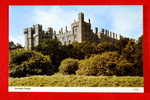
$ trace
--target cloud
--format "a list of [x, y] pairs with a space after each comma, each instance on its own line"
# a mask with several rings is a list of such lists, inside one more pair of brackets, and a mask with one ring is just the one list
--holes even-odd
[[[91, 19], [92, 24], [93, 28], [96, 26], [105, 26], [103, 27], [111, 30], [117, 33], [121, 33], [123, 36], [134, 37], [136, 38], [140, 36], [142, 32], [142, 9], [137, 9], [140, 7], [138, 6], [98, 6], [77, 6], [71, 7], [69, 5], [68, 9], [70, 8], [72, 9], [71, 10], [67, 10], [65, 9], [61, 6], [52, 6], [47, 9], [46, 10], [38, 7], [34, 9], [34, 14], [33, 19], [35, 23], [38, 23], [43, 24], [44, 28], [50, 26], [57, 30], [58, 31], [61, 27], [65, 27], [67, 25], [71, 26], [69, 25], [74, 21], [72, 20], [77, 19], [77, 14], [82, 11], [84, 12], [86, 16], [85, 18], [87, 21], [87, 17]], [[75, 10], [71, 8], [75, 8], [76, 8]], [[140, 33], [137, 33], [138, 32]]]
[[15, 36], [9, 36], [9, 42], [12, 41], [16, 44], [18, 43], [22, 45], [23, 47], [25, 45], [24, 40], [24, 36], [19, 36], [13, 37]]
[[129, 37], [136, 38], [140, 36], [142, 33], [143, 29], [142, 25], [143, 27], [143, 14], [142, 9], [133, 10], [129, 8], [123, 8], [119, 7], [118, 9], [119, 10], [113, 9], [111, 14], [112, 18], [112, 30], [118, 33], [122, 33], [122, 35]]
[[34, 9], [34, 14], [33, 19], [35, 23], [37, 23], [42, 24], [44, 28], [48, 27], [48, 26], [52, 27], [56, 30], [58, 31], [62, 26], [63, 28], [68, 25], [70, 26], [70, 25], [75, 18], [76, 20], [77, 12], [75, 11], [67, 11], [58, 6], [54, 6], [52, 7], [48, 8], [50, 9], [45, 10], [37, 8]]
[[[24, 46], [24, 38], [23, 29], [26, 27], [30, 27], [34, 24], [42, 24], [45, 31], [48, 27], [52, 27], [58, 32], [61, 27], [65, 28], [66, 24], [70, 29], [71, 24], [74, 20], [75, 18], [77, 21], [78, 13], [80, 12], [84, 12], [86, 22], [90, 17], [92, 25], [92, 28], [96, 27], [109, 29], [110, 30], [114, 32], [122, 34], [124, 36], [135, 38], [137, 39], [142, 33], [143, 31], [143, 12], [142, 6], [31, 6], [27, 6], [23, 7], [22, 6], [18, 7], [13, 7], [16, 8], [15, 11], [11, 8], [10, 12], [11, 11], [13, 11], [11, 15], [12, 19], [14, 19], [10, 26], [10, 40], [20, 43]], [[18, 16], [24, 16], [26, 17], [21, 17], [21, 19], [19, 19], [15, 18]], [[28, 14], [24, 13], [21, 12], [25, 11], [29, 13]], [[21, 33], [20, 35], [17, 33]]]

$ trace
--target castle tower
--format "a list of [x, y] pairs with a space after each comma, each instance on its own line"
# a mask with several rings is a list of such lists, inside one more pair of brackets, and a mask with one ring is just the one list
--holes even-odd
[[83, 14], [82, 12], [78, 14], [78, 20], [82, 22], [84, 22], [84, 12]]
[[73, 31], [76, 35], [76, 41], [81, 42], [82, 42], [83, 38], [83, 28], [84, 18], [84, 14], [82, 12], [78, 14], [78, 25], [76, 24], [74, 25], [73, 30]]
[[95, 27], [95, 34], [99, 33], [98, 32], [98, 27]]
[[26, 28], [24, 29], [25, 41], [25, 49], [28, 49], [28, 43], [29, 45], [28, 40], [28, 28]]
[[114, 39], [118, 39], [118, 35], [116, 33], [116, 38]]
[[33, 25], [34, 31], [35, 29], [33, 36], [33, 45], [34, 47], [38, 45], [39, 45], [40, 41], [42, 37], [42, 35], [45, 35], [41, 33], [43, 33], [42, 30], [42, 25], [38, 24], [35, 25]]
[[26, 28], [24, 31], [26, 41], [25, 39], [26, 42], [25, 43], [25, 48], [28, 49], [32, 49], [33, 47], [33, 38], [34, 30], [31, 26], [30, 28]]
[[68, 32], [67, 25], [65, 28], [65, 32]]
[[115, 33], [113, 33], [113, 39], [115, 39]]

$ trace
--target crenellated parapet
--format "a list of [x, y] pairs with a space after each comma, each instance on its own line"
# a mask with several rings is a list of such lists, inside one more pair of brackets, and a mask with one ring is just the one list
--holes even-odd
[[102, 27], [98, 33], [98, 28], [96, 26], [95, 31], [94, 33], [98, 35], [97, 36], [100, 38], [103, 38], [105, 36], [110, 38], [119, 40], [121, 37], [124, 37], [119, 34], [113, 32], [109, 30], [103, 28]]
[[78, 14], [78, 19], [74, 21], [71, 25], [71, 29], [69, 30], [67, 26], [65, 28], [61, 28], [56, 32], [52, 27], [48, 27], [48, 29], [44, 31], [41, 24], [32, 25], [34, 26], [27, 28], [24, 29], [25, 41], [25, 48], [27, 49], [31, 49], [38, 45], [42, 40], [46, 38], [55, 39], [57, 38], [63, 45], [73, 43], [71, 42], [77, 41], [75, 42], [89, 41], [93, 41], [100, 42], [102, 40], [109, 40], [107, 41], [116, 40], [114, 39], [118, 40], [123, 37], [117, 33], [111, 31], [107, 29], [102, 28], [98, 29], [98, 27], [95, 27], [94, 32], [93, 29], [91, 27], [91, 21], [89, 18], [88, 21], [85, 21], [84, 16], [84, 12], [83, 14], [82, 12]]
[[50, 38], [55, 37], [53, 35], [54, 31], [52, 27], [49, 27], [47, 31], [45, 31], [42, 29], [42, 25], [38, 24], [34, 25], [32, 27], [26, 28], [24, 29], [25, 41], [25, 48], [28, 49], [32, 49], [36, 46], [38, 46], [41, 40], [45, 38]]

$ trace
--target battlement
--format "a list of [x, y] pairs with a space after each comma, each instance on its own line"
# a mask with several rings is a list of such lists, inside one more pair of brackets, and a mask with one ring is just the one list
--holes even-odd
[[71, 25], [71, 30], [68, 30], [67, 26], [63, 29], [64, 28], [60, 28], [60, 31], [59, 29], [57, 34], [56, 32], [52, 27], [48, 27], [48, 31], [47, 29], [46, 31], [42, 29], [42, 25], [40, 24], [33, 25], [32, 27], [26, 28], [24, 30], [25, 38], [26, 42], [25, 44], [27, 49], [29, 48], [33, 48], [33, 47], [38, 45], [42, 39], [47, 38], [55, 39], [56, 37], [60, 42], [61, 40], [61, 43], [65, 45], [65, 44], [69, 44], [75, 41], [79, 42], [86, 41], [98, 41], [104, 38], [104, 37], [108, 37], [110, 38], [119, 40], [122, 36], [119, 34], [113, 32], [109, 30], [102, 28], [99, 31], [98, 27], [95, 27], [95, 31], [93, 33], [93, 29], [91, 29], [91, 22], [89, 18], [88, 22], [85, 22], [84, 19], [84, 13], [82, 12], [78, 14], [78, 20], [73, 22]]

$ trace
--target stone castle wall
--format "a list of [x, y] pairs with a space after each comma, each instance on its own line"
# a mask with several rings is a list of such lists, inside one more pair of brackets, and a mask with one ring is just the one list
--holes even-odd
[[110, 31], [106, 29], [100, 29], [100, 32], [96, 26], [94, 33], [93, 30], [91, 28], [90, 18], [87, 23], [84, 19], [84, 14], [82, 12], [78, 14], [78, 20], [73, 22], [71, 25], [71, 30], [68, 30], [67, 27], [67, 25], [65, 29], [61, 28], [58, 33], [51, 27], [49, 27], [47, 31], [45, 31], [42, 29], [42, 25], [38, 24], [31, 27], [27, 28], [24, 30], [25, 38], [25, 48], [28, 49], [32, 49], [39, 44], [42, 40], [42, 39], [49, 38], [53, 39], [57, 38], [63, 45], [72, 44], [70, 43], [77, 41], [75, 42], [90, 41], [100, 41], [104, 36], [109, 37], [115, 39], [120, 39], [122, 36]]

